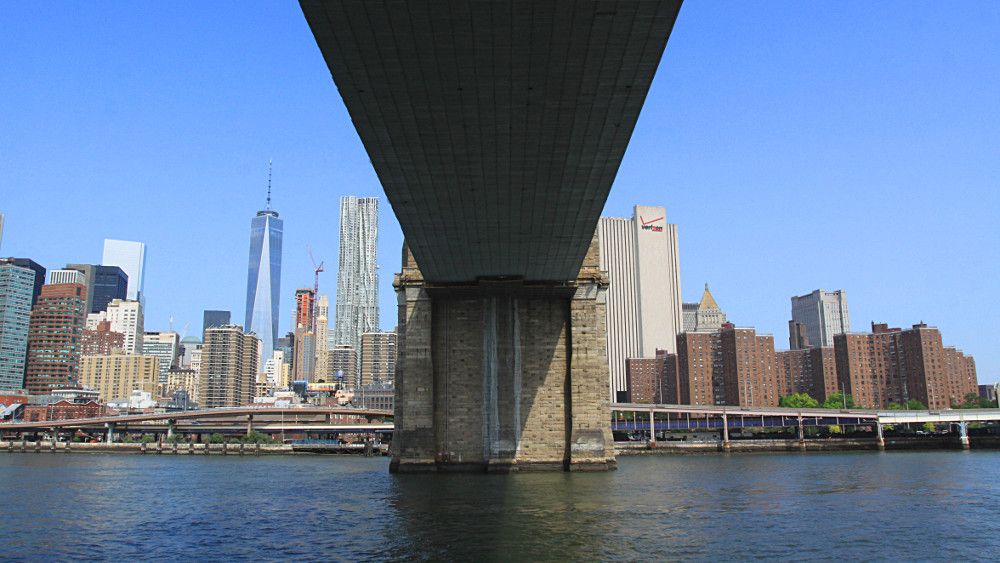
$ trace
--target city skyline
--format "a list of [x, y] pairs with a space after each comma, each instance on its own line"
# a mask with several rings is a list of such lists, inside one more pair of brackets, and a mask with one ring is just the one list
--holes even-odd
[[[670, 45], [672, 71], [658, 77], [603, 215], [626, 215], [633, 204], [664, 205], [679, 229], [686, 301], [696, 300], [706, 279], [734, 321], [753, 325], [783, 341], [787, 330], [788, 298], [819, 287], [845, 288], [851, 295], [851, 315], [860, 327], [873, 320], [904, 326], [923, 320], [943, 328], [964, 351], [977, 357], [982, 382], [997, 380], [1000, 354], [991, 340], [965, 321], [974, 313], [990, 321], [999, 317], [998, 305], [978, 298], [996, 291], [998, 244], [987, 229], [1000, 204], [990, 185], [997, 165], [984, 157], [996, 148], [997, 110], [986, 102], [997, 94], [996, 61], [986, 56], [986, 31], [1000, 20], [989, 6], [970, 16], [928, 6], [911, 7], [905, 23], [878, 15], [899, 8], [847, 6], [839, 12], [812, 6], [813, 21], [799, 7], [751, 16], [749, 7], [733, 7], [724, 18], [720, 7], [688, 5]], [[240, 90], [268, 94], [248, 97], [236, 110], [216, 105], [199, 90], [177, 92], [168, 100], [200, 127], [149, 116], [157, 140], [141, 136], [133, 148], [123, 144], [128, 121], [149, 108], [149, 100], [126, 95], [145, 86], [113, 81], [106, 48], [83, 54], [88, 72], [78, 75], [32, 40], [30, 32], [60, 33], [88, 43], [71, 21], [91, 21], [83, 9], [62, 14], [13, 7], [14, 15], [32, 23], [1, 40], [17, 69], [44, 57], [40, 70], [86, 86], [94, 69], [118, 91], [106, 105], [103, 87], [81, 88], [77, 116], [46, 103], [50, 118], [40, 118], [39, 106], [24, 99], [28, 91], [50, 92], [38, 74], [27, 72], [23, 84], [12, 85], [11, 100], [25, 111], [11, 120], [11, 136], [0, 141], [13, 164], [0, 172], [4, 185], [26, 187], [4, 202], [3, 254], [31, 258], [52, 270], [68, 263], [99, 263], [98, 246], [106, 236], [145, 241], [152, 249], [146, 286], [149, 329], [164, 330], [170, 316], [196, 327], [203, 308], [240, 310], [242, 267], [234, 264], [245, 251], [245, 218], [255, 210], [262, 163], [272, 154], [285, 182], [297, 191], [281, 197], [282, 216], [290, 221], [283, 288], [310, 286], [312, 274], [305, 248], [310, 241], [318, 255], [330, 259], [336, 253], [336, 202], [341, 194], [383, 195], [355, 133], [341, 110], [319, 114], [302, 108], [339, 106], [314, 45], [296, 33], [304, 26], [295, 6], [265, 8], [223, 37], [250, 53], [223, 51], [204, 60], [204, 47], [181, 42], [184, 65], [169, 61], [158, 72], [206, 74], [223, 63], [241, 69], [245, 59], [289, 62], [282, 70], [298, 92], [258, 88], [272, 73], [254, 70]], [[99, 122], [114, 125], [95, 147], [69, 146], [42, 169], [30, 155], [47, 141], [29, 128], [30, 122], [62, 120], [53, 132], [71, 142]], [[381, 214], [379, 251], [383, 273], [397, 272], [401, 235], [390, 212]], [[66, 193], [95, 185], [124, 202], [113, 223], [103, 224], [88, 218], [106, 216], [106, 202]], [[90, 26], [129, 45], [126, 25], [140, 25], [124, 14]], [[381, 329], [394, 326], [395, 297], [384, 274], [380, 286]], [[820, 215], [803, 222], [807, 193], [841, 208], [834, 218]], [[237, 28], [255, 29], [262, 25], [296, 27], [276, 34], [278, 43], [254, 41]], [[888, 253], [873, 242], [891, 232], [918, 253]], [[768, 19], [804, 24], [786, 36], [746, 23]], [[829, 99], [828, 87], [878, 93], [883, 82], [899, 85], [878, 95]], [[764, 245], [741, 254], [726, 246], [749, 232]], [[320, 138], [336, 152], [302, 148], [302, 135]], [[781, 73], [752, 62], [779, 53]], [[158, 7], [163, 20], [183, 22], [180, 8]], [[182, 150], [177, 163], [151, 156], [166, 148]], [[188, 274], [180, 275], [187, 261], [218, 265]], [[275, 108], [277, 114], [247, 124], [240, 115], [259, 115]], [[151, 221], [143, 208], [152, 201], [164, 218]], [[146, 186], [156, 199], [134, 198], [135, 185]], [[39, 196], [55, 202], [44, 210], [32, 209]], [[282, 292], [282, 310], [291, 310], [292, 291]], [[849, 56], [834, 54], [824, 41], [849, 49]], [[931, 139], [949, 139], [945, 157]], [[941, 198], [957, 189], [961, 197], [940, 206]], [[914, 37], [939, 48], [917, 49]], [[171, 48], [147, 53], [160, 61]], [[93, 158], [105, 152], [120, 154], [122, 159]], [[250, 139], [234, 143], [233, 128]], [[201, 86], [218, 96], [220, 83]], [[183, 38], [196, 32], [178, 22]], [[57, 236], [73, 231], [72, 245]], [[139, 80], [157, 80], [137, 69]], [[220, 137], [222, 148], [207, 150]], [[888, 30], [872, 22], [891, 21]]]

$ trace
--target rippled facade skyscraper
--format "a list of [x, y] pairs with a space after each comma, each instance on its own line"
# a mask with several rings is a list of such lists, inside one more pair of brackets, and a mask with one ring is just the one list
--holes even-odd
[[[278, 335], [283, 227], [283, 220], [279, 218], [279, 214], [270, 208], [270, 189], [269, 189], [266, 209], [258, 212], [251, 222], [248, 275], [246, 305], [245, 330], [254, 332], [261, 341], [261, 357], [265, 359], [271, 358]], [[262, 360], [258, 365], [264, 365]]]
[[[378, 197], [365, 197], [345, 196], [341, 198], [340, 217], [340, 242], [335, 317], [332, 344], [337, 345], [350, 345], [356, 351], [360, 350], [362, 333], [378, 331], [379, 316], [378, 303], [377, 241], [378, 227]], [[360, 364], [360, 355], [356, 355], [355, 384], [359, 386]]]

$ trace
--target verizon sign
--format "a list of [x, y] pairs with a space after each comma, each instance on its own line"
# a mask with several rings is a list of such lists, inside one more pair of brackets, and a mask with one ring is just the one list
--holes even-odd
[[656, 232], [662, 232], [664, 228], [662, 225], [653, 224], [666, 218], [662, 216], [654, 219], [646, 221], [640, 214], [639, 218], [641, 223], [641, 229]]

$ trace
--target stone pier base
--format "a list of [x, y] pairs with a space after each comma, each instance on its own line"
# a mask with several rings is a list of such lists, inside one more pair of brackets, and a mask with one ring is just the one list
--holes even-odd
[[437, 285], [425, 282], [411, 254], [404, 249], [403, 269], [394, 282], [399, 302], [399, 334], [391, 472], [453, 471], [604, 470], [615, 468], [608, 402], [604, 291], [608, 283], [600, 271], [596, 243], [592, 245], [577, 279], [562, 283], [532, 283], [519, 280], [486, 280], [464, 285]]

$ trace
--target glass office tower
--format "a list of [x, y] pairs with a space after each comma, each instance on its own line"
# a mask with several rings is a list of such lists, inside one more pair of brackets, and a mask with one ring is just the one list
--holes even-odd
[[127, 277], [127, 299], [144, 302], [144, 272], [146, 256], [146, 245], [140, 242], [109, 239], [105, 239], [102, 260], [102, 266], [117, 266], [123, 270]]
[[12, 260], [0, 260], [0, 391], [21, 389], [23, 386], [30, 317], [32, 308], [33, 289], [35, 280], [35, 273], [32, 269], [15, 265]]
[[271, 210], [268, 204], [267, 209], [258, 212], [251, 222], [249, 261], [246, 305], [245, 330], [254, 332], [261, 341], [262, 358], [271, 358], [278, 334], [280, 290], [281, 256], [283, 232], [283, 222], [276, 211]]

